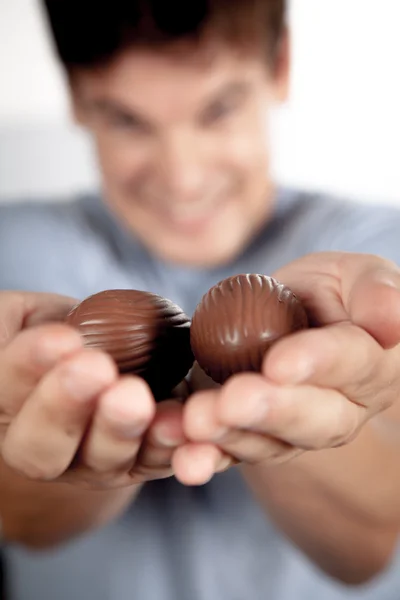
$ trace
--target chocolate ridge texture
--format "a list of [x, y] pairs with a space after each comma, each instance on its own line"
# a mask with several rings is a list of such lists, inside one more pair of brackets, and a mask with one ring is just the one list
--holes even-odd
[[74, 307], [67, 317], [66, 323], [78, 329], [82, 336], [86, 347], [99, 349], [109, 354], [115, 361], [120, 373], [131, 373], [139, 376], [146, 380], [157, 398], [164, 397], [186, 376], [192, 365], [194, 360], [190, 345], [190, 320], [180, 307], [169, 300], [152, 293], [136, 290], [107, 290], [90, 296]]
[[259, 372], [266, 353], [276, 341], [286, 335], [308, 327], [307, 314], [299, 299], [290, 289], [273, 278], [257, 274], [240, 274], [225, 279], [214, 286], [204, 295], [193, 315], [191, 329], [191, 345], [195, 358], [204, 371], [217, 383], [223, 383], [232, 375], [239, 372]]

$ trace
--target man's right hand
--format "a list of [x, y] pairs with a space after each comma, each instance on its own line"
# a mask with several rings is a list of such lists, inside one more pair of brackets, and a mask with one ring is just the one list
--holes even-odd
[[76, 300], [55, 295], [14, 292], [0, 292], [0, 446], [2, 459], [7, 465], [25, 477], [37, 481], [61, 481], [92, 488], [108, 489], [122, 487], [172, 475], [170, 463], [175, 448], [184, 442], [182, 426], [182, 404], [177, 400], [169, 400], [157, 405], [147, 385], [141, 379], [129, 375], [120, 377], [112, 359], [101, 351], [84, 348], [82, 339], [78, 332], [65, 325], [63, 321]]

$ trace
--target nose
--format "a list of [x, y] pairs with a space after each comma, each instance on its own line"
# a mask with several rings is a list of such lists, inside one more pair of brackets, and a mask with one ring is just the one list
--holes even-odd
[[163, 178], [168, 192], [177, 202], [181, 201], [184, 202], [192, 199], [196, 199], [204, 186], [205, 176], [205, 168], [201, 141], [198, 136], [195, 138], [187, 134], [179, 133], [168, 137], [161, 146], [160, 151], [160, 164]]

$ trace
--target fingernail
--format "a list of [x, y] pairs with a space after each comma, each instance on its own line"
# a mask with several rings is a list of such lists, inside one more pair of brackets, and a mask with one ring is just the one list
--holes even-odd
[[233, 461], [232, 457], [228, 456], [224, 456], [219, 462], [216, 468], [217, 472], [221, 473], [227, 470], [232, 466], [233, 466]]
[[216, 430], [212, 437], [212, 441], [215, 442], [219, 442], [224, 441], [228, 435], [230, 431], [227, 427], [222, 426]]
[[154, 436], [157, 443], [165, 447], [170, 448], [175, 447], [179, 444], [180, 440], [178, 440], [172, 436], [162, 428], [161, 428], [154, 430]]
[[303, 357], [298, 360], [291, 363], [290, 369], [287, 369], [287, 375], [279, 379], [283, 383], [290, 384], [294, 385], [303, 383], [309, 379], [313, 375], [314, 371], [314, 365], [309, 357]]
[[247, 427], [252, 426], [256, 426], [260, 421], [264, 420], [269, 410], [269, 404], [268, 399], [265, 395], [261, 396], [253, 395], [243, 402], [247, 402], [246, 411], [248, 415], [248, 419], [247, 423], [243, 422], [243, 426]]
[[143, 436], [148, 426], [147, 422], [140, 424], [136, 424], [132, 425], [126, 424], [118, 424], [118, 431], [124, 438], [129, 439], [135, 439]]

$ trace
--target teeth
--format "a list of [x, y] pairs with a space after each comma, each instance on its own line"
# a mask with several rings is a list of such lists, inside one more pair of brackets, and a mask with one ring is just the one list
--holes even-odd
[[202, 200], [177, 203], [173, 202], [169, 205], [166, 205], [155, 197], [147, 204], [151, 204], [154, 210], [162, 217], [177, 225], [185, 224], [191, 221], [198, 221], [207, 217], [221, 205], [226, 195], [226, 186], [220, 186], [220, 188], [214, 190], [213, 194], [203, 198]]
[[206, 204], [194, 204], [179, 206], [175, 206], [170, 208], [169, 212], [173, 219], [184, 219], [198, 217], [205, 215], [214, 207], [214, 203], [208, 203]]

